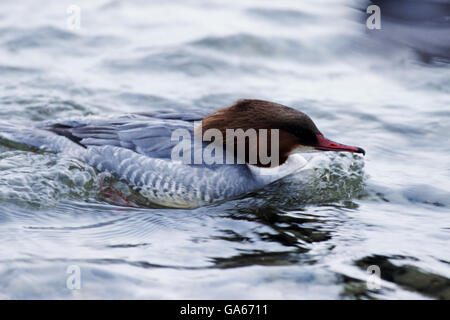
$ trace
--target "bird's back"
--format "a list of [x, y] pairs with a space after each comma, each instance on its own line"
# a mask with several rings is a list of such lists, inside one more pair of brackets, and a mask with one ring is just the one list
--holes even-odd
[[[173, 148], [180, 142], [172, 139], [172, 133], [179, 129], [184, 130], [193, 136], [194, 121], [203, 119], [204, 113], [199, 112], [186, 114], [178, 114], [171, 111], [147, 114], [136, 114], [104, 119], [98, 118], [76, 119], [23, 125], [10, 123], [0, 123], [0, 136], [7, 139], [45, 150], [62, 153], [83, 160], [100, 171], [107, 171], [124, 180], [152, 202], [162, 205], [174, 207], [194, 207], [232, 198], [263, 186], [256, 178], [246, 164], [198, 164], [175, 161], [171, 158]], [[191, 155], [203, 150], [200, 143], [200, 150], [195, 150], [195, 145], [191, 144]]]

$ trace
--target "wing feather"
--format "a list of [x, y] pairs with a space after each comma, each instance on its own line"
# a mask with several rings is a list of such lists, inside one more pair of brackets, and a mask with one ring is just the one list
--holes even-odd
[[172, 149], [179, 141], [171, 141], [171, 137], [174, 130], [181, 129], [186, 129], [192, 134], [195, 121], [203, 119], [207, 112], [199, 110], [181, 114], [173, 111], [159, 111], [150, 113], [134, 114], [127, 115], [117, 118], [105, 119], [95, 118], [84, 120], [71, 120], [60, 122], [47, 123], [42, 128], [67, 138], [84, 147], [95, 146], [115, 146], [125, 148], [150, 157], [161, 158], [170, 158]]

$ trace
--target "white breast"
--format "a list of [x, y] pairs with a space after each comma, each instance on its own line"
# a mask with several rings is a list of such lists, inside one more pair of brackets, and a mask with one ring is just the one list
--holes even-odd
[[279, 166], [272, 168], [262, 168], [251, 165], [248, 166], [257, 180], [263, 185], [268, 184], [291, 174], [301, 169], [308, 163], [306, 159], [299, 154], [295, 153], [289, 156], [285, 163]]

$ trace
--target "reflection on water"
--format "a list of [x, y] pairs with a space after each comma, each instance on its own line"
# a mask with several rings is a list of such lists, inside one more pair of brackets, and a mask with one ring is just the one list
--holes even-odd
[[[450, 281], [448, 278], [422, 270], [417, 267], [406, 264], [401, 260], [417, 260], [412, 257], [392, 256], [394, 257], [376, 256], [369, 256], [357, 261], [356, 260], [356, 265], [364, 269], [371, 265], [378, 265], [383, 270], [382, 279], [391, 282], [395, 283], [409, 290], [419, 292], [427, 296], [440, 299], [450, 299]], [[393, 261], [392, 263], [389, 258]]]
[[378, 5], [382, 9], [383, 29], [382, 33], [374, 33], [373, 36], [379, 38], [385, 46], [388, 44], [394, 44], [395, 46], [408, 47], [412, 49], [420, 60], [425, 63], [432, 63], [443, 60], [443, 61], [450, 62], [450, 42], [448, 34], [450, 27], [450, 2], [446, 1], [436, 0], [419, 1], [415, 0], [400, 0], [396, 1], [382, 0], [370, 0], [370, 4]]
[[[367, 156], [333, 153], [309, 153], [309, 164], [298, 173], [238, 199], [190, 210], [163, 208], [150, 203], [126, 184], [79, 161], [0, 140], [0, 298], [142, 298], [157, 299], [190, 298], [223, 299], [350, 298], [365, 299], [420, 298], [449, 299], [449, 177], [450, 83], [447, 3], [440, 1], [376, 2], [382, 9], [382, 31], [365, 29], [367, 1], [327, 1], [319, 6], [315, 1], [250, 1], [226, 4], [219, 1], [204, 3], [129, 1], [78, 2], [83, 14], [80, 31], [66, 29], [66, 9], [71, 1], [49, 1], [45, 7], [29, 0], [0, 4], [0, 121], [39, 121], [149, 111], [160, 109], [187, 110], [194, 107], [213, 111], [243, 97], [267, 99], [294, 107], [309, 114], [328, 138], [365, 147]], [[66, 289], [67, 269], [71, 264], [81, 267], [82, 290]], [[381, 289], [368, 289], [368, 266], [381, 267]]]

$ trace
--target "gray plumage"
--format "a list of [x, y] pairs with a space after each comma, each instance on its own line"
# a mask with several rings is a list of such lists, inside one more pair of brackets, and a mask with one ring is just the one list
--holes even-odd
[[62, 153], [81, 159], [98, 170], [109, 172], [124, 180], [151, 201], [157, 204], [173, 207], [194, 207], [232, 198], [265, 185], [252, 172], [246, 164], [238, 165], [204, 165], [186, 164], [171, 160], [172, 149], [179, 141], [171, 141], [172, 132], [177, 129], [186, 129], [193, 135], [194, 121], [203, 119], [205, 112], [194, 111], [187, 114], [181, 114], [174, 112], [160, 112], [128, 115], [120, 117], [106, 119], [94, 118], [88, 119], [35, 123], [22, 123], [0, 122], [0, 137], [45, 150]]

